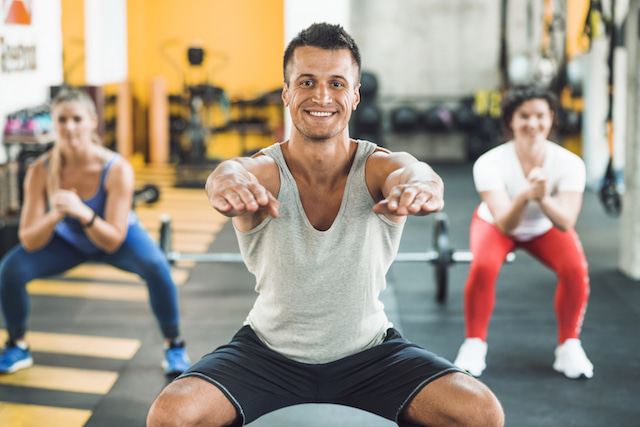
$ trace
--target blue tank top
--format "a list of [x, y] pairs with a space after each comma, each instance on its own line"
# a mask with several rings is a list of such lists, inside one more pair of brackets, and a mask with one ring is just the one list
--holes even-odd
[[[81, 252], [89, 255], [102, 252], [102, 249], [98, 248], [87, 236], [82, 225], [79, 220], [70, 216], [66, 216], [63, 220], [58, 223], [54, 233], [69, 243]], [[103, 170], [97, 192], [91, 198], [81, 200], [89, 207], [96, 212], [97, 216], [104, 218], [104, 214], [106, 201], [106, 192], [104, 188], [106, 177], [111, 167], [120, 156], [118, 153], [114, 153], [105, 166]], [[129, 227], [138, 221], [134, 213], [130, 210], [128, 220]]]

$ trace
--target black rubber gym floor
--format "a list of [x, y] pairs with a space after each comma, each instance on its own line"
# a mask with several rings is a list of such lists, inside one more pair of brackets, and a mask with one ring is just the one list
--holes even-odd
[[[640, 426], [640, 409], [636, 402], [640, 392], [640, 341], [637, 334], [640, 321], [640, 285], [617, 272], [619, 220], [606, 215], [595, 193], [587, 191], [577, 229], [583, 243], [590, 267], [591, 294], [582, 334], [583, 345], [596, 370], [592, 380], [570, 380], [552, 370], [556, 331], [553, 303], [555, 276], [523, 252], [517, 252], [515, 262], [504, 266], [498, 282], [496, 306], [489, 332], [488, 367], [481, 378], [498, 396], [504, 407], [508, 426]], [[86, 427], [143, 426], [147, 410], [153, 399], [168, 382], [161, 370], [161, 338], [146, 302], [34, 295], [32, 299], [31, 329], [44, 332], [127, 338], [140, 341], [140, 347], [131, 358], [117, 359], [52, 353], [43, 351], [33, 353], [38, 365], [118, 372], [117, 380], [105, 394], [20, 386], [0, 383], [0, 421], [4, 403], [90, 410]], [[388, 275], [389, 287], [383, 297], [391, 318], [407, 338], [449, 359], [453, 359], [463, 339], [462, 289], [469, 264], [454, 265], [450, 269], [448, 300], [442, 305], [436, 303], [432, 265], [418, 263], [403, 263], [393, 265]], [[180, 288], [183, 333], [193, 361], [229, 340], [242, 323], [255, 297], [252, 277], [241, 264], [200, 263], [193, 267], [189, 279]], [[353, 409], [327, 405], [303, 405], [277, 411], [256, 421], [252, 426], [288, 427], [365, 426], [393, 426], [391, 422]], [[447, 213], [452, 247], [463, 250], [468, 248], [468, 227], [472, 212], [479, 200], [473, 188], [469, 164], [435, 164], [435, 168], [445, 180]], [[432, 245], [432, 218], [409, 218], [401, 245], [401, 252], [427, 251]], [[227, 222], [211, 246], [213, 252], [236, 252], [237, 247], [231, 225]], [[17, 419], [9, 427], [21, 425]]]

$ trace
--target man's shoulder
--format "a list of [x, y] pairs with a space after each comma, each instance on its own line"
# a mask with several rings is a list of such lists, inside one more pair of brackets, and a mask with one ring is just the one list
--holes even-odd
[[409, 161], [414, 161], [415, 159], [410, 153], [401, 151], [392, 151], [383, 147], [376, 146], [367, 159], [370, 162], [396, 162], [400, 161], [401, 162], [411, 160]]
[[249, 157], [239, 157], [232, 159], [242, 164], [246, 168], [251, 171], [251, 169], [255, 168], [272, 167], [277, 166], [276, 160], [271, 156], [266, 154], [264, 149], [260, 151]]

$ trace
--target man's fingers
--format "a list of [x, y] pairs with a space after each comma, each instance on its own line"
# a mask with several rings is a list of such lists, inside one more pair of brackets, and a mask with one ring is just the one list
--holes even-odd
[[277, 217], [279, 214], [279, 202], [263, 187], [259, 185], [250, 185], [246, 186], [223, 189], [210, 197], [210, 205], [220, 212], [229, 216], [235, 216], [243, 214], [245, 212], [256, 212], [261, 209], [265, 209], [270, 216]]
[[229, 203], [222, 197], [212, 197], [210, 200], [210, 204], [217, 210], [221, 212], [228, 212], [232, 210], [233, 206]]
[[430, 213], [437, 212], [443, 209], [444, 205], [444, 200], [432, 197], [431, 197], [422, 204], [421, 209], [422, 211], [426, 213]]
[[412, 215], [426, 215], [441, 210], [444, 204], [443, 200], [420, 186], [412, 185], [404, 185], [393, 188], [390, 192], [389, 196], [375, 205], [373, 211], [379, 214], [384, 214], [388, 213], [401, 216]]
[[389, 213], [391, 212], [388, 207], [389, 200], [385, 199], [375, 204], [373, 208], [373, 211], [378, 214], [384, 214]]
[[266, 207], [268, 214], [276, 219], [279, 215], [279, 208], [280, 206], [278, 201], [270, 194], [268, 194], [268, 197], [269, 201]]

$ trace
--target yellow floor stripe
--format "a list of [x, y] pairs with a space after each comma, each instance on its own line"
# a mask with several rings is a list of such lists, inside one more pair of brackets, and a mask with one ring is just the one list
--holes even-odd
[[175, 265], [182, 268], [190, 268], [194, 267], [197, 263], [195, 261], [189, 260], [180, 260], [175, 262]]
[[[224, 223], [210, 222], [211, 223], [193, 222], [185, 222], [187, 221], [175, 222], [172, 217], [172, 226], [171, 228], [174, 236], [180, 233], [218, 233], [223, 227]], [[149, 218], [148, 222], [146, 221], [142, 221], [144, 226], [149, 232], [151, 236], [157, 239], [160, 223], [159, 218]]]
[[[210, 245], [213, 241], [215, 237], [213, 233], [208, 233], [189, 231], [177, 230], [173, 230], [172, 236], [174, 241], [178, 241], [187, 243], [198, 244], [203, 244]], [[158, 241], [159, 237], [159, 230], [150, 230], [149, 233], [154, 240]]]
[[[174, 233], [181, 232], [193, 232], [214, 234], [219, 232], [222, 227], [220, 223], [212, 223], [200, 222], [193, 219], [181, 220], [177, 222], [173, 219], [171, 228]], [[141, 218], [141, 222], [145, 228], [149, 231], [152, 236], [160, 228], [161, 224], [158, 218]]]
[[160, 187], [160, 200], [172, 200], [176, 199], [181, 200], [200, 200], [207, 201], [208, 197], [206, 193], [204, 188], [200, 189], [178, 189], [168, 186], [170, 187]]
[[30, 294], [35, 295], [63, 296], [72, 297], [102, 299], [128, 301], [148, 301], [148, 294], [146, 286], [138, 285], [127, 285], [103, 284], [92, 282], [36, 279], [32, 281], [27, 285], [27, 289]]
[[[62, 354], [71, 354], [81, 356], [96, 357], [114, 359], [128, 360], [132, 358], [138, 350], [141, 344], [140, 340], [131, 339], [93, 336], [27, 331], [26, 338], [32, 351]], [[6, 330], [0, 330], [0, 339], [3, 343], [7, 338]]]
[[191, 195], [199, 197], [206, 197], [204, 186], [201, 188], [187, 188], [165, 187], [160, 188], [164, 193], [169, 194]]
[[[138, 275], [118, 269], [109, 265], [103, 264], [88, 264], [82, 264], [64, 273], [63, 277], [68, 278], [102, 281], [115, 281], [139, 283], [144, 283]], [[184, 284], [187, 280], [189, 276], [189, 271], [179, 268], [172, 268], [171, 274], [175, 284], [179, 286]]]
[[[151, 184], [160, 186], [163, 185], [168, 185], [173, 186], [176, 180], [175, 173], [171, 173], [170, 171], [165, 172], [155, 171], [135, 171], [135, 179], [136, 183], [147, 184]], [[165, 184], [168, 182], [170, 184]]]
[[209, 244], [184, 242], [176, 241], [173, 245], [172, 249], [179, 252], [192, 253], [206, 253], [210, 245]]
[[[175, 189], [171, 187], [160, 187], [159, 201], [183, 201], [191, 203], [199, 202], [211, 208], [208, 203], [208, 197], [204, 189], [187, 190], [183, 189]], [[153, 206], [156, 204], [152, 204], [148, 205], [139, 205], [140, 207], [147, 206]]]
[[135, 172], [135, 180], [137, 184], [145, 185], [149, 184], [151, 185], [155, 185], [161, 188], [175, 188], [177, 178], [175, 173], [167, 172], [157, 172]]
[[195, 213], [199, 215], [204, 219], [210, 217], [215, 211], [209, 206], [208, 202], [200, 202], [202, 201], [195, 202], [188, 200], [164, 200], [152, 205], [143, 205], [136, 209], [136, 213], [137, 215], [148, 212], [156, 212], [160, 213], [165, 212], [177, 215], [184, 213], [189, 214], [193, 214]]
[[160, 220], [160, 216], [166, 213], [170, 216], [174, 223], [187, 220], [196, 222], [204, 225], [209, 224], [216, 224], [225, 223], [226, 217], [222, 219], [217, 215], [213, 214], [213, 211], [204, 211], [198, 208], [188, 208], [190, 209], [158, 210], [149, 209], [136, 211], [136, 216], [142, 220], [146, 219], [151, 220]]
[[92, 414], [92, 412], [88, 410], [49, 407], [45, 406], [20, 404], [0, 402], [0, 426], [7, 427], [80, 427], [84, 426]]
[[47, 366], [35, 365], [32, 367], [15, 372], [9, 375], [0, 375], [0, 384], [25, 387], [29, 387], [82, 393], [105, 394], [111, 389], [118, 377], [118, 372]]
[[140, 165], [134, 165], [134, 169], [136, 173], [141, 172], [155, 172], [160, 173], [175, 174], [176, 167], [172, 164], [144, 164]]
[[160, 187], [174, 187], [176, 180], [175, 174], [170, 173], [156, 172], [135, 172], [135, 181], [137, 185], [145, 185], [149, 184], [156, 185]]
[[187, 270], [182, 268], [172, 268], [171, 274], [174, 282], [176, 286], [181, 286], [185, 284], [188, 279], [190, 275], [190, 271]]
[[166, 168], [168, 169], [135, 169], [135, 174], [136, 178], [141, 180], [159, 177], [162, 177], [168, 179], [175, 179], [175, 169], [171, 168], [172, 169]]

